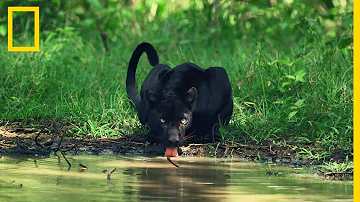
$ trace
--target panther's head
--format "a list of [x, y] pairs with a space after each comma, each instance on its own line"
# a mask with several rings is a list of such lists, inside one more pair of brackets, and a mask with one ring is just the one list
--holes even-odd
[[155, 132], [158, 137], [163, 145], [168, 148], [174, 148], [179, 146], [183, 143], [185, 134], [191, 126], [192, 122], [192, 110], [194, 106], [194, 102], [197, 97], [197, 91], [195, 87], [191, 87], [185, 94], [180, 96], [176, 95], [172, 92], [167, 92], [160, 96], [151, 98], [152, 102], [155, 102], [154, 106], [150, 112], [148, 118], [148, 124], [151, 130], [151, 131]]

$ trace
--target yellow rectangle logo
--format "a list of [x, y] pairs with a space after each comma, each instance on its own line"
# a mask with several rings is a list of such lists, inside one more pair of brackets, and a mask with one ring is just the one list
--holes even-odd
[[[40, 49], [39, 34], [40, 30], [39, 23], [39, 7], [8, 7], [8, 51], [11, 52], [38, 52]], [[13, 47], [13, 12], [34, 12], [34, 46], [26, 47]]]

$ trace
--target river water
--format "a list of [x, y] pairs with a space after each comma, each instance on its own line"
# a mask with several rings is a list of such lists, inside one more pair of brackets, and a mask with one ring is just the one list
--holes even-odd
[[[289, 201], [293, 202], [308, 201], [353, 201], [353, 182], [334, 182], [322, 180], [319, 176], [313, 174], [310, 170], [275, 166], [270, 167], [252, 163], [231, 159], [199, 158], [173, 158], [173, 162], [181, 166], [176, 168], [163, 157], [130, 156], [104, 155], [68, 155], [67, 157], [72, 166], [70, 170], [65, 160], [60, 156], [60, 160], [55, 156], [46, 159], [20, 158], [2, 156], [0, 160], [0, 201], [76, 201], [80, 202], [91, 201], [232, 201], [256, 201], [273, 202]], [[112, 168], [116, 169], [108, 178], [108, 174]], [[277, 175], [268, 175], [275, 172]]]

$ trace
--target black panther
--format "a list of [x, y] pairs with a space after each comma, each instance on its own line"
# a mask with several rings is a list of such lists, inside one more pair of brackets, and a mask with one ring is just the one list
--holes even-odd
[[[167, 148], [165, 156], [177, 156], [176, 148], [184, 143], [184, 138], [188, 135], [195, 134], [196, 139], [201, 140], [208, 137], [217, 138], [219, 134], [219, 129], [220, 125], [227, 125], [232, 115], [233, 107], [232, 90], [228, 76], [225, 69], [221, 67], [211, 67], [207, 69], [203, 69], [195, 64], [187, 62], [172, 68], [164, 64], [159, 64], [159, 58], [157, 52], [151, 44], [145, 42], [138, 45], [133, 53], [128, 66], [126, 85], [127, 92], [129, 97], [135, 105], [137, 110], [139, 119], [142, 124], [148, 124], [150, 131], [147, 136], [147, 140], [152, 143], [157, 142], [161, 143]], [[149, 62], [153, 67], [143, 82], [139, 96], [135, 81], [136, 69], [140, 58], [143, 52], [146, 52]]]

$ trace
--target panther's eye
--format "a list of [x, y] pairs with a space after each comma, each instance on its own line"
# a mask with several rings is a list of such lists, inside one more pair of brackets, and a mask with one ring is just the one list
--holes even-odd
[[185, 119], [182, 119], [180, 120], [181, 124], [187, 124], [189, 122]]
[[161, 124], [162, 123], [165, 123], [165, 119], [160, 119]]

